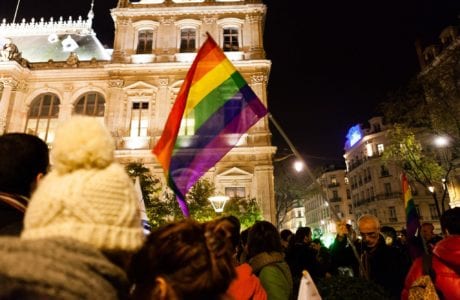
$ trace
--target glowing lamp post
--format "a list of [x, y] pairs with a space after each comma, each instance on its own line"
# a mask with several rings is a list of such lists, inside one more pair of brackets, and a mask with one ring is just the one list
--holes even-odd
[[210, 201], [213, 208], [216, 213], [222, 213], [224, 209], [224, 207], [229, 198], [228, 196], [220, 195], [215, 195], [217, 196], [212, 196], [207, 199]]
[[443, 136], [437, 136], [434, 140], [435, 145], [440, 148], [441, 148], [445, 147], [449, 145], [449, 139], [447, 137]]
[[304, 168], [304, 166], [303, 162], [299, 161], [296, 161], [294, 164], [294, 168], [296, 171], [297, 172], [301, 172]]

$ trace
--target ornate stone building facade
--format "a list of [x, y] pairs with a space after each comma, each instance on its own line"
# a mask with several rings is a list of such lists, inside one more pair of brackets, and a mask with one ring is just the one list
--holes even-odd
[[[121, 163], [140, 162], [149, 167], [154, 175], [163, 178], [163, 172], [151, 151], [161, 134], [170, 110], [185, 76], [200, 46], [208, 33], [214, 38], [265, 105], [267, 105], [267, 84], [271, 63], [265, 56], [262, 39], [266, 10], [266, 6], [259, 0], [246, 1], [206, 0], [143, 0], [133, 3], [122, 0], [110, 11], [115, 24], [115, 33], [113, 51], [103, 49], [92, 28], [93, 12], [91, 8], [86, 20], [78, 19], [22, 22], [18, 24], [0, 23], [0, 34], [10, 40], [3, 40], [4, 48], [0, 63], [0, 132], [28, 132], [38, 135], [48, 143], [52, 142], [57, 124], [75, 114], [90, 115], [100, 119], [112, 132], [117, 144], [116, 156]], [[271, 135], [268, 124], [268, 118], [263, 118], [242, 137], [237, 146], [205, 175], [215, 183], [217, 193], [257, 199], [265, 219], [275, 223], [273, 163], [272, 158], [276, 148], [271, 145]], [[12, 42], [18, 49], [7, 49], [8, 42]], [[13, 60], [12, 52], [17, 54]]]

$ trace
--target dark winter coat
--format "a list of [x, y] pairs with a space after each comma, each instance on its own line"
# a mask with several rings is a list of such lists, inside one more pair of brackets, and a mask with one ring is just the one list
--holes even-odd
[[[381, 286], [389, 295], [391, 299], [399, 299], [403, 286], [405, 276], [408, 270], [404, 268], [404, 259], [400, 251], [385, 244], [383, 237], [381, 237], [376, 247], [370, 249], [358, 241], [354, 244], [360, 258], [363, 262], [367, 260], [367, 273], [368, 279]], [[336, 266], [341, 266], [345, 265], [353, 268], [355, 276], [364, 276], [359, 270], [359, 262], [353, 252], [351, 247], [347, 245], [346, 240], [335, 243], [331, 249], [331, 253]]]
[[25, 211], [28, 201], [25, 197], [18, 195], [11, 194], [0, 192], [0, 236], [4, 235], [13, 236], [19, 236], [22, 230], [23, 226], [23, 222]]

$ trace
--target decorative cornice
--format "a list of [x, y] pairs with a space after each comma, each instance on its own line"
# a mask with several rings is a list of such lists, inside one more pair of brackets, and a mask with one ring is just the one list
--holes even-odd
[[92, 19], [85, 20], [84, 21], [80, 15], [77, 20], [73, 20], [71, 16], [66, 21], [61, 16], [57, 22], [52, 18], [47, 22], [42, 18], [37, 23], [33, 17], [29, 23], [23, 18], [21, 23], [7, 23], [5, 18], [0, 25], [0, 33], [4, 36], [17, 36], [40, 35], [58, 34], [63, 33], [76, 32], [80, 34], [94, 34], [92, 27]]
[[152, 10], [153, 6], [137, 7], [133, 7], [122, 9], [116, 9], [112, 10], [112, 14], [118, 18], [127, 17], [139, 17], [146, 16], [153, 17], [157, 16], [162, 17], [171, 16], [192, 15], [213, 16], [221, 14], [266, 14], [266, 7], [264, 4], [242, 5], [230, 5], [202, 6], [197, 3], [193, 3], [193, 6], [190, 5], [181, 7], [168, 7], [156, 6]]
[[108, 81], [108, 83], [109, 87], [114, 88], [122, 88], [124, 84], [124, 80], [120, 79], [112, 79]]
[[266, 76], [262, 74], [254, 74], [250, 76], [251, 82], [251, 84], [253, 84], [266, 83], [267, 81], [267, 76]]
[[4, 78], [0, 78], [0, 82], [2, 83], [4, 87], [10, 87], [15, 90], [19, 83], [19, 81], [14, 79], [10, 77], [6, 77]]
[[167, 86], [169, 81], [168, 78], [160, 78], [159, 81], [159, 85], [162, 86]]

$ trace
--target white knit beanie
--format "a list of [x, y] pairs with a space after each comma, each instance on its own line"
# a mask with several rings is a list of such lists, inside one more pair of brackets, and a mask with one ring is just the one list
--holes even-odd
[[140, 214], [133, 183], [122, 166], [114, 162], [114, 141], [107, 129], [96, 118], [77, 116], [64, 123], [57, 129], [54, 142], [51, 151], [51, 158], [53, 169], [39, 184], [37, 190], [33, 194], [25, 215], [24, 224], [24, 229], [21, 235], [22, 239], [34, 239], [59, 236], [73, 238], [92, 245], [102, 250], [129, 251], [134, 251], [141, 247], [144, 237], [141, 225]]

